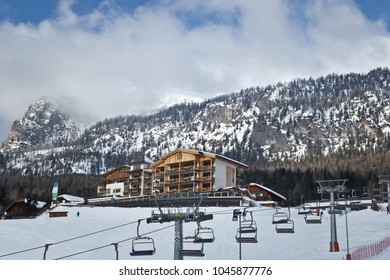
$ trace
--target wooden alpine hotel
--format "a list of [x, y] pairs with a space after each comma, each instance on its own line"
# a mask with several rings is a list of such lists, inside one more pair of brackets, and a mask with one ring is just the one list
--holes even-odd
[[238, 181], [242, 171], [249, 166], [229, 158], [217, 154], [195, 150], [179, 148], [169, 153], [164, 155], [155, 162], [145, 160], [142, 162], [134, 162], [128, 165], [121, 166], [102, 175], [104, 180], [90, 187], [96, 189], [98, 196], [123, 196], [133, 197], [150, 195], [159, 196], [173, 193], [177, 194], [193, 192], [198, 193], [206, 193], [215, 191], [228, 187], [238, 186]]

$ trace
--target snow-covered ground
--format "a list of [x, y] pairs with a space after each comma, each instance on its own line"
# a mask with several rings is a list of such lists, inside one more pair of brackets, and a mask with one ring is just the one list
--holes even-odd
[[[83, 207], [71, 207], [59, 206], [54, 211], [68, 211], [68, 217], [52, 218], [46, 213], [34, 219], [0, 220], [0, 260], [42, 260], [45, 251], [44, 244], [54, 244], [49, 246], [46, 255], [47, 260], [59, 259], [80, 260], [115, 260], [116, 256], [114, 243], [118, 243], [119, 260], [173, 260], [174, 242], [175, 238], [174, 223], [147, 223], [143, 220], [140, 226], [140, 233], [153, 238], [157, 252], [151, 256], [142, 256], [138, 257], [130, 256], [132, 238], [137, 235], [137, 219], [145, 219], [151, 216], [151, 211], [157, 209], [145, 208]], [[330, 252], [330, 215], [324, 210], [323, 222], [319, 224], [306, 224], [303, 215], [298, 215], [298, 209], [291, 208], [291, 218], [294, 222], [295, 234], [276, 233], [272, 219], [275, 209], [264, 207], [261, 208], [248, 208], [252, 213], [258, 229], [258, 243], [248, 244], [242, 244], [242, 259], [251, 260], [340, 260], [346, 255], [347, 245], [345, 215], [337, 215], [337, 238], [340, 248], [340, 252]], [[232, 222], [233, 207], [200, 207], [200, 211], [213, 215], [213, 220], [205, 221], [200, 224], [204, 227], [211, 227], [214, 231], [215, 239], [214, 243], [204, 243], [204, 258], [185, 257], [185, 259], [220, 260], [237, 260], [239, 256], [239, 245], [235, 239], [238, 227], [238, 222]], [[359, 246], [376, 242], [390, 234], [390, 215], [386, 213], [384, 204], [379, 212], [369, 209], [347, 213], [348, 226], [349, 248], [351, 252]], [[184, 236], [192, 236], [197, 226], [195, 222], [183, 223]], [[390, 249], [372, 258], [382, 260], [390, 260]], [[288, 212], [286, 208], [280, 211]]]

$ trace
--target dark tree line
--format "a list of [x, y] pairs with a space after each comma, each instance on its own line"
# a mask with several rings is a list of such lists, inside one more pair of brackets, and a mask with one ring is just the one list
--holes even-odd
[[68, 194], [83, 197], [89, 197], [97, 194], [89, 187], [102, 179], [98, 176], [86, 175], [74, 175], [76, 174], [51, 177], [46, 176], [42, 177], [30, 175], [28, 176], [23, 176], [19, 174], [15, 174], [3, 173], [0, 177], [0, 210], [3, 209], [13, 201], [20, 198], [29, 198], [41, 201], [51, 201], [52, 189], [54, 182], [59, 182], [59, 194]]

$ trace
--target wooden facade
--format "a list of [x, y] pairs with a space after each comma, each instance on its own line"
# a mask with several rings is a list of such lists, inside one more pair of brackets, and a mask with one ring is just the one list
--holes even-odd
[[253, 183], [249, 184], [242, 187], [248, 190], [251, 194], [255, 196], [257, 201], [273, 201], [277, 203], [279, 203], [285, 201], [286, 199], [284, 196], [274, 191], [273, 190], [259, 184]]
[[152, 170], [149, 168], [151, 164], [144, 162], [135, 162], [131, 164], [118, 167], [102, 175], [105, 179], [90, 187], [96, 189], [98, 196], [131, 196], [150, 195], [152, 191]]
[[51, 203], [46, 203], [43, 205], [39, 205], [37, 201], [30, 199], [26, 198], [22, 198], [13, 202], [10, 206], [6, 208], [2, 216], [2, 219], [10, 219], [29, 218], [33, 218], [45, 210], [49, 208], [50, 204]]
[[108, 196], [117, 194], [121, 196], [129, 196], [131, 197], [138, 196], [168, 194], [175, 193], [175, 194], [193, 192], [211, 192], [222, 187], [236, 185], [242, 169], [247, 168], [246, 165], [222, 156], [211, 153], [187, 149], [177, 149], [163, 156], [156, 162], [150, 164], [142, 163], [135, 163], [128, 165], [119, 167], [102, 175], [105, 179], [91, 187], [96, 188], [98, 196]]
[[207, 153], [201, 153], [197, 151], [178, 149], [164, 156], [157, 162], [152, 164], [154, 173], [154, 188], [156, 193], [160, 193], [167, 194], [172, 193], [195, 192], [210, 192], [214, 189], [215, 177], [215, 157]]

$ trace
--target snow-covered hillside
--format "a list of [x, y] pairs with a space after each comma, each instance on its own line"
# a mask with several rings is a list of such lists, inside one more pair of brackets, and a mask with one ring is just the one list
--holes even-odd
[[259, 165], [277, 161], [307, 161], [307, 157], [319, 157], [338, 153], [363, 152], [367, 150], [378, 152], [389, 146], [390, 118], [390, 70], [386, 68], [374, 70], [366, 74], [330, 75], [313, 79], [303, 79], [261, 87], [248, 88], [236, 93], [228, 94], [199, 103], [186, 103], [175, 105], [152, 114], [148, 112], [141, 116], [121, 116], [100, 121], [86, 129], [83, 133], [78, 133], [81, 125], [77, 125], [53, 107], [45, 103], [39, 102], [30, 108], [22, 119], [15, 122], [7, 141], [0, 151], [0, 170], [11, 170], [27, 174], [41, 175], [82, 174], [101, 174], [133, 159], [138, 152], [145, 152], [146, 156], [153, 159], [169, 152], [178, 147], [197, 149], [221, 154], [252, 165]]
[[[94, 260], [116, 260], [115, 247], [111, 243], [118, 243], [119, 260], [173, 260], [173, 246], [175, 238], [174, 223], [151, 223], [141, 222], [140, 233], [153, 238], [156, 246], [156, 253], [152, 256], [133, 257], [129, 255], [131, 248], [131, 241], [137, 234], [136, 229], [138, 219], [145, 219], [151, 216], [151, 208], [69, 207], [59, 206], [54, 211], [68, 211], [70, 216], [59, 218], [49, 218], [48, 214], [44, 214], [35, 219], [17, 220], [0, 220], [0, 260], [43, 260], [44, 248], [45, 244], [50, 244], [45, 259]], [[298, 215], [297, 209], [291, 209], [291, 217], [294, 221], [295, 233], [291, 234], [277, 234], [272, 219], [275, 209], [263, 207], [264, 208], [249, 208], [257, 224], [258, 232], [258, 243], [248, 244], [242, 244], [242, 259], [249, 260], [340, 260], [345, 257], [347, 248], [345, 215], [337, 216], [337, 232], [340, 252], [329, 252], [330, 236], [330, 216], [325, 212], [322, 224], [305, 224], [303, 215]], [[201, 260], [237, 260], [239, 256], [239, 246], [235, 239], [239, 222], [232, 222], [233, 208], [212, 207], [207, 209], [201, 207], [200, 210], [213, 215], [213, 220], [202, 222], [202, 226], [214, 228], [215, 241], [204, 245], [205, 256]], [[383, 206], [379, 213], [370, 209], [350, 212], [347, 214], [350, 252], [359, 246], [376, 242], [390, 234], [390, 217]], [[197, 223], [191, 222], [183, 225], [184, 236], [193, 235]], [[388, 249], [373, 259], [390, 260], [390, 250]], [[193, 257], [185, 257], [185, 259], [200, 259]]]

